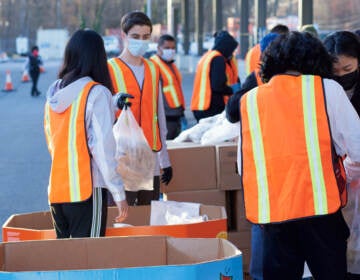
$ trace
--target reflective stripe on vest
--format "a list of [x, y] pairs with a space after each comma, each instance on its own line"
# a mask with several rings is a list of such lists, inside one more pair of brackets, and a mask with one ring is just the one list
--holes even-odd
[[330, 132], [325, 104], [322, 82], [320, 77], [307, 75], [299, 76], [280, 75], [272, 78], [269, 83], [254, 89], [244, 95], [240, 102], [242, 127], [242, 168], [246, 213], [247, 217], [251, 222], [265, 224], [333, 213], [340, 208], [340, 197], [333, 169]]
[[[131, 107], [132, 112], [135, 118], [142, 129], [150, 147], [154, 151], [160, 151], [162, 146], [160, 136], [157, 111], [158, 107], [159, 81], [160, 75], [158, 67], [151, 61], [143, 58], [144, 68], [144, 77], [143, 88], [141, 90], [135, 77], [131, 69], [119, 58], [113, 58], [107, 61], [114, 91], [114, 93], [123, 92], [128, 93], [134, 96], [134, 98], [130, 100], [132, 104]], [[117, 114], [117, 117], [120, 113], [120, 109]]]
[[85, 115], [87, 99], [91, 88], [97, 83], [89, 81], [68, 109], [60, 114], [52, 111], [48, 103], [45, 106], [44, 127], [49, 151], [52, 159], [52, 163], [49, 184], [49, 199], [50, 203], [62, 203], [83, 201], [91, 197], [93, 188], [92, 181], [90, 155], [88, 150], [85, 123]]
[[183, 94], [181, 88], [181, 74], [173, 63], [173, 71], [169, 65], [162, 60], [157, 54], [149, 58], [159, 66], [163, 84], [163, 93], [165, 97], [166, 101], [170, 108], [177, 108], [181, 106], [184, 107], [184, 99]]
[[195, 76], [193, 92], [191, 102], [191, 110], [198, 110], [202, 111], [206, 110], [210, 107], [211, 97], [210, 71], [210, 67], [212, 59], [217, 56], [222, 56], [220, 52], [212, 50], [204, 54], [200, 60], [198, 64]]

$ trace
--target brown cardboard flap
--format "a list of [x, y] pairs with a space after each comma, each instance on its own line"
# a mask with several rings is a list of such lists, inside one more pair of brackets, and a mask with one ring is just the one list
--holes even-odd
[[184, 264], [205, 262], [206, 261], [220, 259], [219, 249], [219, 245], [220, 243], [219, 239], [201, 239], [201, 243], [196, 239], [188, 239], [190, 240], [182, 239], [173, 239], [169, 238], [168, 241], [167, 253], [168, 259], [168, 263], [175, 264]]
[[194, 190], [199, 190], [215, 188], [217, 184], [216, 177], [216, 163], [215, 146], [209, 145], [203, 145], [192, 143], [179, 143], [168, 147], [168, 151], [173, 170], [173, 177], [171, 181], [168, 185], [161, 184], [161, 192], [165, 193], [177, 191]]
[[200, 215], [204, 215], [206, 214], [208, 216], [209, 220], [224, 219], [226, 219], [227, 218], [225, 209], [224, 207], [216, 206], [205, 205], [201, 205], [200, 208]]
[[13, 242], [0, 244], [0, 265], [3, 271], [40, 271], [59, 270], [92, 269], [170, 265], [197, 263], [217, 260], [223, 258], [235, 256], [240, 254], [239, 250], [232, 244], [226, 240], [214, 238], [175, 238], [160, 236], [146, 236], [142, 237], [123, 237], [89, 238], [50, 240], [23, 242]]
[[3, 227], [11, 227], [24, 228], [40, 230], [49, 229], [53, 228], [53, 226], [50, 212], [49, 211], [46, 211], [42, 212], [38, 212], [22, 214], [17, 214], [10, 216], [6, 222], [4, 223]]
[[237, 143], [226, 143], [228, 142], [216, 145], [216, 154], [217, 176], [217, 180], [218, 188], [222, 190], [231, 190], [242, 189], [241, 178], [238, 172], [237, 165]]
[[150, 266], [163, 265], [167, 263], [166, 256], [164, 253], [166, 246], [166, 238], [161, 236], [154, 237], [150, 239], [141, 237], [110, 238], [97, 238], [91, 242], [88, 242], [87, 250], [89, 259], [88, 268], [92, 269], [99, 268], [130, 267], [137, 266], [140, 264], [143, 266]]

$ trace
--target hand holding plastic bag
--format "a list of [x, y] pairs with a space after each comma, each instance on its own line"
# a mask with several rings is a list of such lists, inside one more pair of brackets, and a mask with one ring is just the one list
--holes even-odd
[[122, 111], [118, 119], [113, 128], [113, 131], [116, 142], [116, 158], [118, 162], [118, 166], [117, 170], [120, 174], [123, 180], [124, 184], [126, 190], [130, 191], [149, 190], [153, 190], [153, 179], [155, 163], [155, 156], [153, 152], [150, 148], [144, 135], [133, 114], [129, 108]]

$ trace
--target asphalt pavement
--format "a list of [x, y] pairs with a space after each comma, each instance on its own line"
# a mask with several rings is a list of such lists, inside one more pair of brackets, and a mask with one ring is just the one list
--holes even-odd
[[[61, 60], [44, 61], [45, 72], [40, 75], [39, 82], [39, 88], [41, 95], [37, 97], [30, 97], [31, 82], [22, 83], [21, 78], [23, 70], [23, 60], [0, 63], [0, 162], [0, 185], [1, 189], [0, 202], [0, 226], [13, 214], [18, 214], [48, 210], [47, 191], [47, 186], [50, 167], [50, 157], [46, 145], [43, 129], [43, 116], [45, 100], [45, 93], [50, 84], [56, 79]], [[195, 70], [198, 57], [189, 56], [177, 58], [183, 77], [183, 87], [187, 106], [186, 115], [190, 126], [196, 123], [189, 109]], [[1, 91], [5, 87], [6, 73], [7, 69], [11, 71], [11, 81], [15, 90], [8, 92]], [[243, 79], [243, 61], [239, 61], [240, 75]]]

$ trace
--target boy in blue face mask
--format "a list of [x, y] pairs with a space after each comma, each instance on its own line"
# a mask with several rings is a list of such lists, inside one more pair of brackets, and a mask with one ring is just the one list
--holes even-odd
[[150, 58], [153, 62], [159, 66], [160, 70], [160, 78], [163, 90], [166, 121], [168, 131], [167, 138], [168, 140], [173, 139], [179, 135], [181, 131], [181, 119], [184, 118], [185, 102], [181, 83], [182, 79], [181, 74], [174, 62], [175, 62], [176, 46], [176, 41], [174, 37], [167, 34], [165, 34], [160, 37], [158, 42], [157, 53]]
[[158, 200], [160, 189], [160, 166], [163, 171], [161, 177], [161, 181], [167, 185], [170, 181], [172, 177], [172, 170], [166, 147], [166, 136], [167, 132], [162, 94], [160, 84], [160, 72], [158, 67], [150, 60], [143, 58], [151, 38], [152, 24], [146, 14], [138, 11], [133, 11], [124, 15], [121, 20], [121, 37], [124, 43], [124, 48], [122, 52], [118, 57], [108, 60], [109, 70], [115, 95], [114, 100], [120, 110], [126, 105], [131, 107], [132, 112], [139, 125], [142, 129], [149, 146], [156, 154], [156, 166], [154, 174], [153, 190], [126, 191], [127, 200], [129, 205], [145, 205], [150, 204], [151, 200]]

